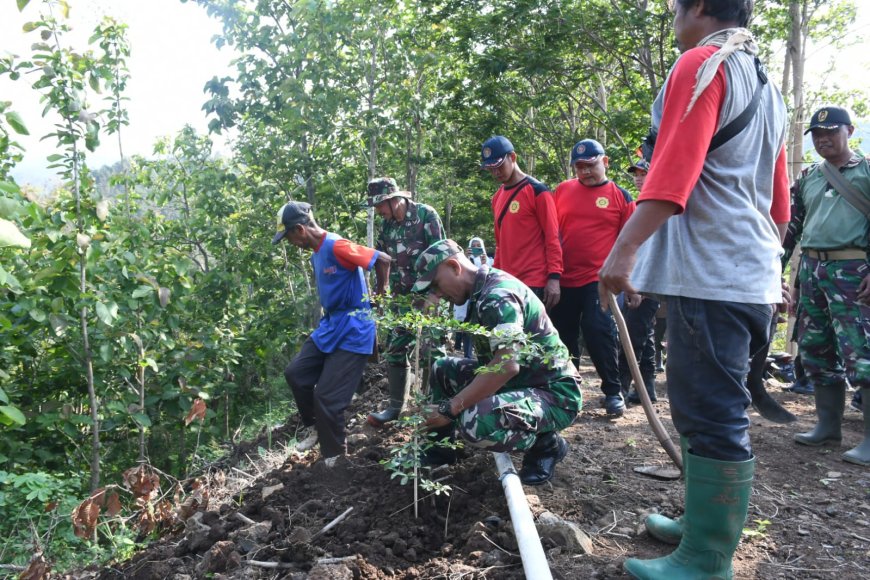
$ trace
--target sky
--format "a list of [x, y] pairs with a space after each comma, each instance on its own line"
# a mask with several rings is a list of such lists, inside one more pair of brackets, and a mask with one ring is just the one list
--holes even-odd
[[[216, 48], [210, 39], [221, 32], [221, 23], [208, 17], [204, 9], [192, 2], [183, 3], [179, 0], [68, 0], [71, 7], [69, 24], [74, 30], [65, 39], [77, 51], [86, 50], [88, 37], [104, 15], [112, 16], [128, 25], [128, 37], [132, 52], [127, 64], [131, 76], [126, 94], [130, 125], [122, 129], [124, 154], [150, 156], [157, 138], [175, 135], [185, 124], [190, 124], [200, 133], [207, 133], [207, 119], [201, 108], [207, 98], [202, 89], [205, 83], [214, 76], [234, 76], [231, 61], [235, 55], [230, 47]], [[50, 189], [58, 180], [46, 170], [46, 157], [55, 152], [52, 138], [41, 142], [40, 137], [52, 130], [54, 119], [43, 119], [37, 94], [25, 78], [14, 82], [0, 75], [0, 100], [12, 101], [12, 109], [21, 115], [32, 135], [16, 138], [25, 148], [25, 158], [12, 172], [16, 181]], [[24, 23], [36, 19], [43, 8], [41, 0], [32, 0], [22, 13], [18, 13], [15, 0], [0, 0], [0, 54], [8, 52], [24, 56], [30, 55], [30, 45], [39, 39], [35, 33], [26, 34], [21, 30]], [[842, 88], [866, 87], [866, 71], [870, 69], [870, 10], [862, 9], [849, 34], [865, 37], [837, 58], [838, 68], [843, 73], [835, 75]], [[116, 137], [105, 137], [95, 153], [88, 153], [87, 163], [92, 169], [115, 163], [120, 159]], [[819, 78], [832, 59], [832, 51], [823, 43], [808, 50], [807, 78]], [[229, 152], [229, 142], [215, 135], [217, 152]]]
[[[221, 22], [208, 17], [204, 8], [191, 2], [183, 3], [178, 0], [69, 0], [71, 32], [65, 42], [79, 52], [86, 50], [88, 38], [104, 16], [111, 16], [128, 25], [128, 40], [131, 46], [131, 56], [128, 61], [130, 79], [126, 93], [130, 125], [121, 130], [125, 157], [134, 154], [150, 156], [155, 142], [160, 137], [175, 135], [185, 124], [190, 124], [200, 133], [206, 133], [208, 120], [201, 108], [207, 98], [203, 91], [204, 84], [214, 76], [233, 76], [232, 48], [217, 49], [210, 39], [221, 32]], [[43, 106], [26, 78], [12, 82], [4, 75], [0, 80], [0, 100], [12, 102], [12, 109], [20, 114], [31, 136], [17, 136], [16, 140], [25, 147], [25, 159], [11, 172], [16, 181], [47, 188], [58, 180], [46, 170], [46, 157], [55, 151], [54, 139], [40, 140], [43, 135], [50, 132], [55, 121], [41, 118]], [[30, 45], [39, 40], [38, 33], [22, 33], [23, 23], [37, 19], [43, 7], [39, 0], [33, 0], [20, 14], [14, 0], [0, 0], [0, 53], [11, 53], [26, 56], [30, 54]], [[97, 168], [120, 160], [116, 136], [104, 136], [95, 153], [88, 152], [88, 167]], [[229, 145], [222, 138], [216, 145], [217, 151], [226, 151]]]

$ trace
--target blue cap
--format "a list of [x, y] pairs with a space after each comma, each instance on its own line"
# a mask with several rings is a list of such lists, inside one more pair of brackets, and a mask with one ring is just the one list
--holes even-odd
[[508, 154], [515, 150], [512, 144], [505, 136], [493, 136], [483, 143], [481, 154], [481, 168], [495, 168], [501, 166]]
[[649, 162], [642, 158], [638, 158], [625, 170], [629, 173], [634, 173], [640, 170], [646, 172], [648, 172], [650, 168]]
[[605, 155], [604, 149], [598, 141], [591, 139], [584, 139], [573, 146], [571, 154], [571, 166], [578, 162], [590, 163]]

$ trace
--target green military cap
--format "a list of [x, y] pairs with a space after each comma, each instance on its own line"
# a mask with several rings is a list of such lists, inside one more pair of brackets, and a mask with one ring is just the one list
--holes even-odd
[[431, 245], [422, 252], [417, 259], [415, 266], [415, 270], [418, 277], [412, 289], [414, 292], [421, 293], [427, 291], [436, 274], [438, 265], [448, 258], [457, 254], [461, 254], [462, 250], [456, 242], [450, 239], [444, 239], [436, 242]]
[[398, 186], [394, 178], [388, 177], [383, 177], [370, 180], [367, 185], [368, 205], [372, 207], [394, 197], [412, 197], [409, 192], [399, 190]]

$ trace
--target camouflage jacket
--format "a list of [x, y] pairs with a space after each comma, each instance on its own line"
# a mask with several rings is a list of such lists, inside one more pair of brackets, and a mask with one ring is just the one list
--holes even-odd
[[433, 243], [444, 238], [444, 232], [441, 220], [435, 209], [428, 205], [413, 202], [409, 198], [406, 218], [401, 223], [391, 220], [384, 222], [376, 243], [376, 249], [390, 255], [392, 259], [389, 284], [391, 290], [394, 295], [402, 295], [409, 294], [416, 279], [415, 264], [420, 253]]
[[506, 383], [501, 390], [511, 390], [531, 387], [547, 389], [553, 392], [565, 408], [579, 410], [582, 400], [579, 381], [567, 349], [546, 312], [544, 305], [528, 287], [510, 274], [500, 270], [484, 266], [479, 269], [469, 304], [471, 314], [469, 322], [495, 332], [495, 336], [475, 337], [475, 348], [480, 362], [485, 365], [491, 361], [495, 352], [513, 342], [521, 342], [519, 361], [521, 371]]

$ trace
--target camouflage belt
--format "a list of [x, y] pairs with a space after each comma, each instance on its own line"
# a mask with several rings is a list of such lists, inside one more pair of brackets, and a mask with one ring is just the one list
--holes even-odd
[[803, 249], [803, 254], [811, 258], [823, 261], [846, 260], [854, 260], [858, 259], [863, 260], [867, 258], [867, 254], [864, 250], [857, 249], [823, 250]]

